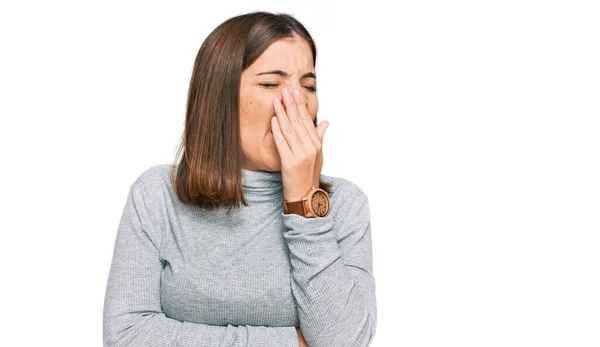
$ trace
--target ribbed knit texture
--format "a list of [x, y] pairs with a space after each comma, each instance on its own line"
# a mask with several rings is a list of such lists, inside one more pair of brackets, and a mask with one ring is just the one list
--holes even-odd
[[148, 167], [131, 185], [117, 232], [104, 303], [103, 322], [104, 346], [157, 347], [259, 346], [298, 347], [299, 343], [295, 327], [299, 327], [310, 347], [369, 346], [375, 333], [377, 313], [372, 258], [370, 218], [368, 198], [357, 185], [343, 178], [321, 175], [321, 181], [334, 183], [330, 197], [331, 213], [325, 218], [308, 218], [283, 213], [283, 187], [280, 172], [242, 170], [244, 193], [249, 205], [227, 213], [227, 209], [207, 210], [183, 204], [175, 196], [169, 182], [171, 166], [165, 164]]

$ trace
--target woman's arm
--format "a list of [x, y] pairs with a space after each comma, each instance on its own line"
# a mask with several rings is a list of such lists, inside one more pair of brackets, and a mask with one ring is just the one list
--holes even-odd
[[[337, 219], [334, 223], [332, 212], [325, 218], [307, 218], [294, 214], [283, 214], [284, 225], [288, 228], [284, 233], [290, 252], [290, 259], [292, 266], [292, 291], [297, 303], [301, 330], [310, 347], [364, 347], [369, 346], [375, 333], [377, 316], [375, 290], [375, 280], [373, 274], [370, 217], [368, 198], [358, 187], [352, 185], [351, 193], [344, 192], [345, 196], [338, 196], [330, 208], [337, 209]], [[341, 190], [336, 194], [342, 194]]]
[[143, 183], [137, 182], [131, 186], [118, 229], [105, 297], [103, 316], [103, 332], [104, 346], [151, 347], [172, 347], [237, 346], [242, 347], [261, 346], [280, 346], [299, 347], [300, 340], [295, 327], [235, 326], [217, 326], [183, 322], [167, 317], [162, 311], [160, 301], [160, 286], [162, 266], [159, 256], [160, 237], [148, 222], [145, 206], [148, 202], [143, 200]]

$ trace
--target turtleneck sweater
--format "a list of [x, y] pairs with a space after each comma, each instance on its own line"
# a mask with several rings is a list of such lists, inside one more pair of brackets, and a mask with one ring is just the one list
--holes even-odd
[[321, 174], [321, 180], [333, 184], [330, 195], [330, 213], [324, 218], [307, 218], [294, 214], [284, 214], [282, 204], [284, 199], [281, 172], [258, 171], [242, 169], [242, 188], [248, 205], [228, 210], [224, 208], [210, 210], [182, 203], [175, 195], [170, 183], [171, 164], [150, 166], [131, 184], [118, 227], [105, 295], [103, 315], [103, 332], [104, 346], [155, 347], [261, 346], [298, 347], [297, 326], [310, 347], [369, 346], [375, 333], [377, 312], [372, 257], [370, 217], [368, 198], [358, 186], [349, 180]]

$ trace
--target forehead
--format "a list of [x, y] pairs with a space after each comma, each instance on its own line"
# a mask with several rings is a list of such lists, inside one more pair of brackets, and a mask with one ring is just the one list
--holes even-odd
[[293, 38], [282, 38], [270, 45], [263, 53], [248, 69], [251, 73], [280, 69], [291, 74], [310, 72], [314, 71], [312, 51], [307, 41], [302, 38], [296, 36]]

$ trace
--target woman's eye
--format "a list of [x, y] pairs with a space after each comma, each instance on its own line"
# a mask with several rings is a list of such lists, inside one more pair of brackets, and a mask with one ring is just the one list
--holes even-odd
[[268, 88], [275, 87], [279, 85], [277, 84], [261, 83], [260, 83], [260, 85]]
[[[260, 85], [267, 88], [271, 88], [279, 86], [279, 84], [265, 83], [259, 83], [259, 85]], [[316, 87], [312, 86], [305, 86], [304, 88], [310, 91], [311, 92], [316, 92]]]

